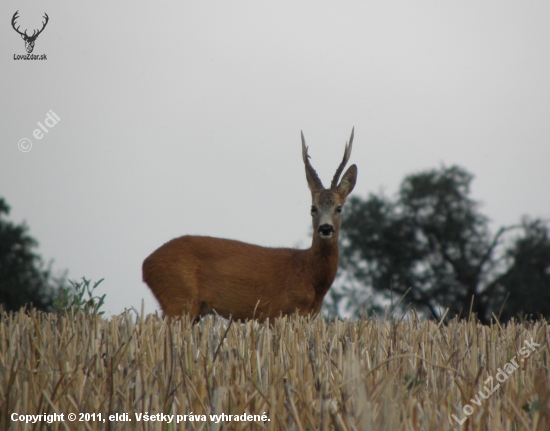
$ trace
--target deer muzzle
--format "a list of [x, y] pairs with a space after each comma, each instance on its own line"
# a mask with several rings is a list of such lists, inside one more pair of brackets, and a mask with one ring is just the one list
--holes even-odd
[[324, 224], [319, 227], [318, 231], [322, 239], [328, 239], [332, 237], [332, 236], [335, 232], [335, 230], [333, 226], [329, 224]]

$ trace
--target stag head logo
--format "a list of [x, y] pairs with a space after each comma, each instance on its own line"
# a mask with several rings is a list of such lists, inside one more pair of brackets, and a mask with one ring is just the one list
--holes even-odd
[[29, 36], [26, 29], [24, 33], [19, 30], [19, 25], [16, 29], [16, 20], [19, 18], [17, 10], [13, 16], [12, 21], [12, 26], [16, 32], [20, 34], [22, 38], [25, 42], [25, 46], [27, 53], [32, 53], [34, 48], [35, 41], [39, 34], [43, 31], [47, 24], [49, 19], [48, 15], [45, 13], [43, 18], [45, 18], [45, 22], [42, 23], [42, 29], [38, 30], [34, 30], [32, 35]]

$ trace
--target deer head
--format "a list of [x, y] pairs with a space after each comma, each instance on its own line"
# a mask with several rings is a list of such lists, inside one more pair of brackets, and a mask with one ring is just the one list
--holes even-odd
[[350, 139], [346, 145], [343, 160], [337, 169], [332, 181], [329, 189], [324, 188], [321, 181], [309, 161], [308, 149], [305, 143], [304, 137], [302, 132], [302, 155], [305, 166], [307, 182], [312, 195], [312, 200], [311, 213], [313, 220], [314, 237], [317, 235], [323, 240], [337, 239], [341, 222], [342, 207], [348, 195], [353, 189], [355, 185], [357, 176], [357, 169], [356, 165], [350, 166], [342, 178], [341, 182], [338, 183], [340, 176], [348, 161], [351, 153], [354, 135], [353, 128]]
[[25, 46], [27, 53], [32, 53], [36, 39], [41, 32], [43, 31], [47, 24], [49, 19], [48, 15], [45, 13], [43, 18], [45, 18], [45, 22], [42, 23], [42, 29], [38, 30], [34, 30], [31, 36], [28, 35], [26, 29], [24, 33], [18, 30], [21, 26], [15, 27], [16, 21], [19, 17], [18, 12], [18, 11], [13, 15], [12, 22], [12, 26], [16, 32], [20, 34], [22, 38], [25, 42]]

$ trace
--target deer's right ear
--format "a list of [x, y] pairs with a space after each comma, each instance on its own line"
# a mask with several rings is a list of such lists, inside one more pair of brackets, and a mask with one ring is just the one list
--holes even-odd
[[345, 199], [351, 192], [354, 188], [356, 183], [357, 175], [357, 166], [354, 164], [348, 168], [346, 172], [342, 178], [337, 188], [338, 193]]

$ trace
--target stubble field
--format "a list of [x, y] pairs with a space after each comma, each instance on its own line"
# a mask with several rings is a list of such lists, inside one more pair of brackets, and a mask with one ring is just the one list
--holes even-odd
[[62, 315], [20, 312], [0, 315], [0, 430], [309, 430], [550, 430], [549, 326], [545, 321], [484, 326], [472, 319], [442, 323], [418, 319], [339, 321], [290, 317], [267, 323], [248, 322], [244, 324], [209, 318], [194, 326], [184, 319], [169, 322], [151, 314], [143, 318], [132, 312], [106, 319], [81, 313]]

